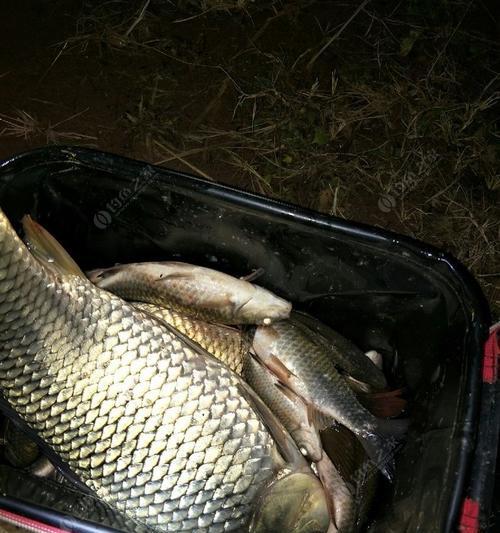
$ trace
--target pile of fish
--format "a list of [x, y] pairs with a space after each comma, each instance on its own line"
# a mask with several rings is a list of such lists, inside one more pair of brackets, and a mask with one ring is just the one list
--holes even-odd
[[0, 385], [3, 405], [16, 424], [6, 429], [4, 442], [9, 463], [41, 475], [72, 480], [148, 531], [356, 532], [365, 522], [380, 475], [391, 479], [394, 467], [394, 449], [406, 430], [406, 420], [397, 419], [405, 407], [399, 391], [389, 391], [377, 352], [363, 353], [354, 344], [311, 316], [292, 311], [291, 304], [252, 282], [198, 266], [175, 262], [127, 264], [83, 273], [54, 237], [29, 217], [23, 218], [24, 244], [0, 210]]

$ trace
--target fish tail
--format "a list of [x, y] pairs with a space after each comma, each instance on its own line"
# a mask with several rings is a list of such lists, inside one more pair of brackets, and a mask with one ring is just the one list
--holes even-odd
[[394, 456], [401, 444], [402, 439], [408, 428], [408, 420], [378, 420], [376, 431], [365, 434], [361, 440], [363, 446], [374, 466], [379, 469], [388, 480], [392, 481], [394, 475], [395, 463]]

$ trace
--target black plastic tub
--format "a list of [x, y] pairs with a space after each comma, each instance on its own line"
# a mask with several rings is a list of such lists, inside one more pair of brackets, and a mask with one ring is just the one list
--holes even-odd
[[[366, 350], [374, 348], [383, 354], [385, 367], [394, 385], [407, 387], [411, 423], [407, 441], [398, 452], [394, 485], [381, 487], [371, 519], [374, 531], [393, 532], [475, 530], [487, 519], [498, 430], [497, 370], [483, 370], [483, 352], [490, 322], [488, 307], [476, 282], [463, 266], [445, 253], [419, 242], [374, 228], [333, 218], [173, 171], [95, 151], [65, 147], [51, 147], [20, 155], [0, 164], [0, 205], [18, 230], [21, 217], [28, 212], [55, 235], [83, 268], [111, 265], [117, 262], [180, 259], [242, 276], [261, 266], [265, 272], [258, 282], [292, 301], [297, 309], [305, 310], [325, 321]], [[4, 483], [0, 506], [55, 524], [61, 524], [61, 509], [51, 510], [48, 502], [36, 504]], [[86, 520], [112, 524], [80, 509], [69, 527], [74, 531], [88, 531]], [[489, 355], [485, 368], [497, 361]], [[492, 462], [485, 464], [485, 451]], [[484, 374], [491, 383], [482, 383]]]

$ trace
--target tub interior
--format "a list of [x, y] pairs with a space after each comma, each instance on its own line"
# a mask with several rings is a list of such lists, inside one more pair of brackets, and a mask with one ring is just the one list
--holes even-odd
[[438, 252], [400, 238], [305, 211], [169, 171], [107, 155], [67, 149], [18, 159], [0, 168], [0, 205], [18, 231], [21, 217], [28, 213], [55, 235], [84, 270], [132, 261], [181, 260], [215, 268], [241, 277], [260, 267], [264, 271], [257, 283], [292, 301], [296, 309], [315, 315], [365, 350], [376, 349], [384, 356], [384, 367], [392, 387], [405, 387], [411, 423], [407, 441], [397, 450], [395, 483], [379, 483], [370, 523], [375, 531], [444, 531], [450, 522], [450, 511], [464, 477], [463, 454], [471, 433], [472, 398], [470, 391], [477, 363], [471, 355], [478, 322], [478, 308], [453, 265]]

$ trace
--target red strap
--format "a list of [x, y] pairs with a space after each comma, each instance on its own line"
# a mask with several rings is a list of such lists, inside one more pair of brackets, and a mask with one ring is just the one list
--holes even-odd
[[52, 526], [43, 523], [23, 516], [0, 508], [0, 520], [20, 527], [25, 528], [29, 531], [43, 533], [67, 533], [67, 530], [65, 530]]
[[466, 497], [463, 504], [462, 511], [460, 519], [459, 528], [460, 533], [479, 533], [479, 502]]
[[490, 335], [485, 344], [483, 362], [483, 382], [491, 384], [496, 383], [498, 376], [498, 365], [500, 357], [500, 326], [498, 325], [492, 329]]

